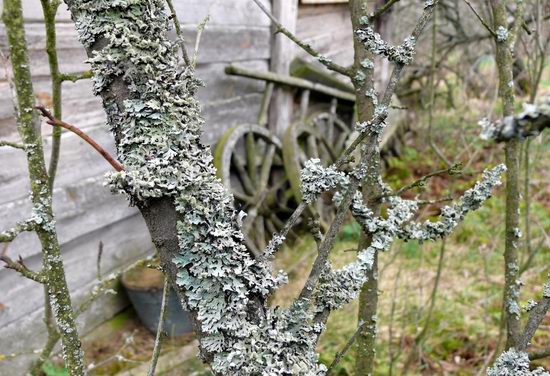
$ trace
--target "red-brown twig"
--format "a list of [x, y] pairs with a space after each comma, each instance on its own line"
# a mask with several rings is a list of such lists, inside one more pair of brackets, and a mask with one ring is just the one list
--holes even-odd
[[98, 152], [102, 155], [105, 160], [117, 171], [123, 171], [124, 167], [115, 159], [103, 148], [98, 144], [90, 137], [80, 129], [72, 125], [55, 118], [44, 106], [39, 105], [34, 107], [41, 112], [42, 116], [49, 119], [45, 122], [53, 126], [54, 125], [59, 126], [68, 130], [74, 133], [84, 140]]

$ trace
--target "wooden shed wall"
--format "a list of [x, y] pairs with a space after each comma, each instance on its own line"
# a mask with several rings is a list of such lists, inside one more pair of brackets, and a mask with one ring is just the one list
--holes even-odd
[[[151, 251], [152, 245], [141, 216], [119, 195], [113, 195], [103, 186], [104, 175], [110, 168], [98, 155], [73, 134], [63, 133], [62, 149], [54, 196], [54, 206], [69, 286], [77, 303], [95, 283], [98, 241], [105, 243], [101, 268], [105, 275]], [[222, 69], [230, 62], [254, 69], [268, 70], [272, 37], [269, 21], [250, 0], [175, 0], [174, 4], [183, 24], [188, 45], [193, 46], [198, 24], [210, 13], [210, 20], [202, 37], [198, 57], [197, 75], [207, 84], [199, 93], [206, 122], [204, 141], [211, 144], [227, 129], [236, 124], [255, 121], [263, 87], [259, 81], [226, 76]], [[42, 347], [45, 337], [45, 330], [41, 320], [43, 313], [41, 287], [6, 269], [0, 270], [0, 354], [25, 352]], [[352, 60], [351, 26], [347, 4], [331, 5], [301, 5], [298, 13], [297, 34], [327, 56], [342, 64], [350, 64]], [[30, 212], [29, 192], [24, 155], [18, 150], [0, 147], [0, 229], [10, 228], [16, 221], [26, 218]], [[113, 139], [104, 127], [104, 114], [99, 100], [91, 95], [91, 82], [87, 80], [74, 83], [65, 83], [63, 87], [63, 119], [80, 127], [108, 150], [114, 152]], [[43, 101], [48, 102], [50, 87], [42, 15], [38, 0], [23, 0], [31, 64], [36, 94]], [[81, 72], [88, 69], [85, 52], [79, 43], [69, 14], [62, 4], [57, 25], [60, 70], [65, 73]], [[126, 305], [124, 296], [107, 295], [79, 319], [83, 333], [88, 331]], [[17, 140], [11, 97], [4, 70], [0, 68], [0, 140]], [[8, 247], [7, 253], [13, 257], [22, 256], [29, 267], [39, 268], [40, 252], [36, 235], [24, 234]], [[15, 361], [0, 363], [0, 375], [20, 375], [22, 370], [15, 364], [24, 364], [30, 356], [19, 356]], [[51, 142], [49, 125], [43, 124], [45, 149], [48, 155]], [[0, 48], [7, 49], [3, 24], [0, 28]], [[270, 0], [262, 0], [270, 7]], [[298, 56], [307, 57], [300, 50]]]
[[[353, 49], [352, 28], [349, 9], [349, 5], [345, 3], [343, 4], [325, 4], [321, 5], [305, 4], [301, 4], [298, 10], [298, 18], [296, 31], [296, 35], [302, 40], [310, 44], [323, 55], [341, 65], [346, 66], [353, 64]], [[303, 51], [299, 50], [297, 56], [313, 62], [313, 58]]]

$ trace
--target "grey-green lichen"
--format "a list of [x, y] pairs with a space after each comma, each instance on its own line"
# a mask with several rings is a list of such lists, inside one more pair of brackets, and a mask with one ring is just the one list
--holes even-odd
[[327, 309], [332, 310], [340, 308], [357, 297], [361, 288], [368, 279], [368, 271], [373, 267], [374, 253], [388, 250], [393, 241], [397, 238], [397, 233], [404, 223], [411, 219], [418, 208], [416, 202], [401, 199], [397, 197], [392, 197], [388, 199], [389, 206], [387, 219], [376, 217], [373, 213], [363, 202], [363, 197], [360, 192], [356, 192], [353, 197], [350, 209], [355, 218], [361, 225], [366, 233], [373, 237], [369, 247], [359, 252], [355, 261], [338, 270], [333, 271], [328, 264], [321, 277], [316, 300], [316, 311], [321, 312]]
[[400, 64], [406, 65], [410, 64], [413, 60], [415, 52], [416, 40], [413, 36], [408, 36], [401, 45], [395, 46], [389, 44], [381, 38], [380, 34], [376, 33], [372, 27], [368, 24], [362, 24], [362, 27], [356, 30], [355, 33], [356, 37], [364, 44], [365, 48], [374, 54], [386, 57], [390, 61]]
[[545, 284], [543, 292], [543, 297], [546, 298], [550, 298], [550, 280]]
[[498, 27], [496, 31], [496, 38], [498, 42], [502, 43], [507, 41], [508, 39], [509, 33], [508, 29], [501, 25], [501, 26]]
[[488, 119], [482, 119], [479, 123], [482, 129], [481, 134], [481, 138], [485, 140], [505, 141], [512, 139], [521, 139], [537, 135], [546, 128], [550, 127], [550, 98], [546, 97], [535, 104], [524, 104], [522, 112], [516, 115], [506, 117], [500, 121], [493, 122]]
[[466, 191], [456, 204], [450, 206], [446, 206], [441, 209], [441, 220], [434, 222], [428, 220], [421, 224], [415, 223], [406, 226], [399, 234], [400, 238], [408, 240], [413, 239], [422, 241], [439, 239], [446, 236], [463, 220], [465, 215], [469, 212], [478, 209], [487, 199], [491, 197], [493, 188], [501, 184], [501, 175], [506, 169], [505, 165], [499, 165], [492, 169], [484, 171], [482, 180], [476, 183], [474, 187]]
[[365, 94], [372, 99], [372, 103], [375, 104], [375, 108], [372, 120], [364, 122], [360, 122], [355, 124], [355, 130], [361, 133], [367, 132], [370, 134], [380, 137], [387, 125], [386, 120], [389, 114], [387, 106], [377, 105], [377, 97], [375, 91], [370, 91]]
[[487, 376], [550, 376], [550, 374], [540, 367], [534, 370], [530, 370], [530, 364], [528, 354], [525, 352], [521, 352], [511, 348], [499, 356], [495, 363], [487, 372]]
[[339, 186], [346, 186], [349, 182], [349, 178], [342, 172], [337, 170], [334, 166], [324, 167], [322, 165], [320, 159], [314, 158], [306, 162], [301, 172], [301, 191], [303, 198], [306, 203], [311, 203], [316, 200], [320, 193], [333, 189]]
[[[469, 211], [479, 208], [482, 203], [490, 197], [494, 187], [500, 184], [500, 176], [505, 170], [505, 166], [501, 165], [484, 172], [483, 179], [461, 197], [458, 203], [443, 209], [440, 222], [409, 223], [418, 211], [419, 205], [418, 200], [408, 200], [389, 195], [382, 200], [389, 206], [385, 217], [377, 216], [364, 204], [362, 195], [359, 191], [354, 194], [350, 208], [353, 216], [362, 227], [364, 232], [371, 236], [372, 240], [368, 248], [359, 252], [356, 260], [342, 269], [333, 271], [329, 265], [326, 266], [320, 280], [319, 293], [316, 297], [316, 310], [320, 312], [337, 309], [356, 298], [362, 286], [367, 280], [367, 272], [372, 266], [375, 252], [387, 251], [396, 238], [413, 239], [422, 241], [435, 239], [448, 235], [464, 218]], [[341, 203], [342, 191], [334, 196], [337, 203]]]
[[[209, 149], [199, 142], [203, 123], [195, 93], [200, 84], [189, 68], [179, 72], [175, 46], [166, 37], [168, 20], [162, 0], [68, 0], [82, 43], [89, 48], [101, 45], [89, 58], [94, 74], [94, 91], [103, 96], [109, 126], [117, 138], [118, 157], [125, 171], [109, 175], [109, 183], [113, 190], [127, 194], [133, 200], [146, 205], [148, 200], [161, 197], [172, 197], [178, 214], [177, 230], [180, 248], [179, 254], [172, 260], [178, 270], [176, 284], [185, 294], [185, 304], [196, 316], [200, 329], [201, 352], [208, 355], [215, 374], [238, 375], [320, 375], [326, 369], [320, 364], [314, 347], [322, 327], [312, 321], [312, 312], [307, 307], [295, 305], [289, 309], [274, 309], [263, 305], [251, 316], [250, 309], [252, 296], [265, 301], [270, 293], [286, 280], [286, 275], [273, 276], [268, 258], [254, 259], [244, 245], [231, 197], [216, 176]], [[127, 91], [122, 102], [108, 93], [122, 81]], [[314, 188], [305, 195], [315, 195], [319, 188]]]

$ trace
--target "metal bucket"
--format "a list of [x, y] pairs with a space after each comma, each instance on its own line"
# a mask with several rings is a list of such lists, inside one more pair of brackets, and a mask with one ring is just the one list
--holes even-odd
[[[126, 273], [122, 279], [122, 283], [133, 306], [139, 318], [149, 331], [153, 333], [157, 331], [162, 300], [162, 288], [158, 288], [158, 283], [149, 287], [132, 283], [129, 279]], [[168, 297], [166, 317], [164, 325], [164, 330], [167, 335], [171, 337], [175, 337], [191, 333], [193, 331], [191, 319], [189, 313], [183, 310], [175, 292], [171, 290]], [[137, 273], [152, 273], [150, 268], [141, 270], [132, 270], [131, 273], [135, 279]], [[159, 278], [162, 282], [163, 275]], [[155, 276], [157, 280], [159, 276]], [[153, 271], [160, 273], [160, 271]]]

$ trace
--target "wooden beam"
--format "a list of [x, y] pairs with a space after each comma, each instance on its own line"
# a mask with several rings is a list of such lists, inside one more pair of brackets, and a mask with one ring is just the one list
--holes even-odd
[[356, 92], [352, 85], [343, 81], [329, 72], [323, 67], [307, 61], [300, 57], [293, 59], [290, 65], [290, 74], [291, 76], [304, 79], [338, 89], [351, 93]]
[[355, 101], [355, 95], [348, 92], [337, 89], [317, 83], [295, 77], [268, 72], [254, 70], [252, 69], [247, 69], [234, 66], [229, 66], [225, 68], [226, 74], [239, 76], [262, 80], [284, 86], [314, 91], [321, 93], [340, 99], [353, 102]]
[[[278, 87], [274, 90], [270, 108], [269, 121], [269, 126], [272, 131], [281, 136], [288, 125], [292, 122], [293, 104], [293, 92], [287, 87]], [[295, 46], [287, 37], [279, 33], [274, 35], [271, 51], [270, 71], [288, 76], [290, 64], [295, 54]], [[276, 19], [291, 32], [294, 33], [296, 28], [298, 0], [273, 0], [272, 3], [273, 8], [272, 13]]]

